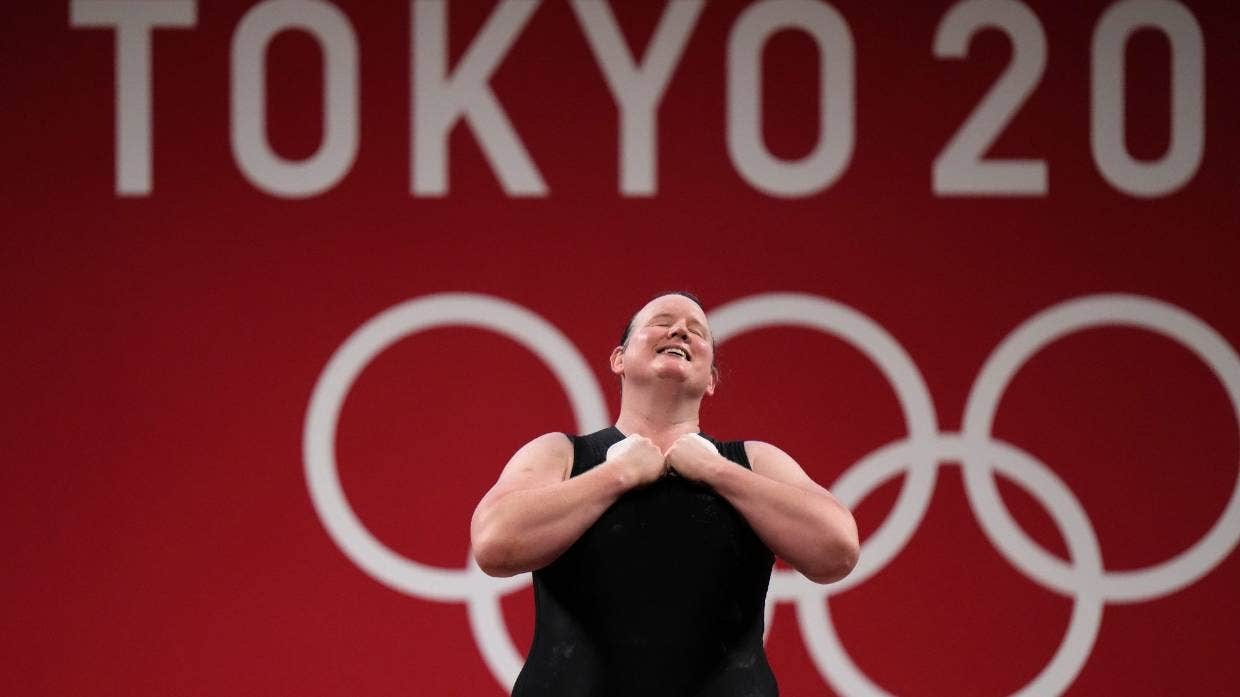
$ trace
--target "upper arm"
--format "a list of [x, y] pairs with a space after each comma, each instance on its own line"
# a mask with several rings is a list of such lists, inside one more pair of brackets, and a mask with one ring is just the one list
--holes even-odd
[[774, 445], [760, 441], [746, 441], [744, 445], [746, 454], [750, 462], [751, 468], [754, 472], [783, 483], [816, 492], [830, 494], [827, 490], [812, 479], [792, 457]]
[[540, 436], [522, 446], [510, 459], [501, 472], [496, 482], [483, 497], [475, 512], [475, 519], [485, 514], [485, 510], [507, 494], [515, 491], [537, 488], [569, 479], [573, 462], [573, 448], [570, 440], [562, 433], [554, 432]]

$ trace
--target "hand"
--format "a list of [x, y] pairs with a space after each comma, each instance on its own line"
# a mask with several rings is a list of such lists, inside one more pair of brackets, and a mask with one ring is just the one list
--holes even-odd
[[604, 463], [613, 467], [618, 472], [628, 488], [645, 485], [663, 476], [667, 471], [664, 455], [652, 441], [642, 435], [633, 434], [614, 444], [608, 449]]
[[664, 456], [668, 468], [675, 473], [689, 480], [705, 483], [709, 483], [721, 457], [712, 443], [696, 433], [690, 433], [682, 436], [675, 441]]

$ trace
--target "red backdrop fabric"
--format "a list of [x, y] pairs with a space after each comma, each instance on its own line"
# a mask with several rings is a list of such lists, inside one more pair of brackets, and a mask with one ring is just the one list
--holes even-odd
[[817, 587], [780, 564], [772, 582], [767, 649], [784, 695], [1233, 694], [1240, 682], [1240, 553], [1240, 231], [1240, 94], [1235, 3], [1202, 1], [878, 3], [771, 0], [764, 2], [254, 2], [22, 3], [3, 22], [4, 349], [0, 519], [5, 541], [5, 692], [32, 695], [504, 695], [532, 636], [529, 577], [489, 581], [469, 561], [468, 516], [515, 448], [544, 431], [590, 431], [615, 419], [620, 394], [605, 361], [630, 314], [658, 290], [686, 288], [701, 296], [719, 336], [723, 384], [703, 407], [703, 428], [717, 437], [776, 442], [856, 511], [865, 545], [852, 579]]

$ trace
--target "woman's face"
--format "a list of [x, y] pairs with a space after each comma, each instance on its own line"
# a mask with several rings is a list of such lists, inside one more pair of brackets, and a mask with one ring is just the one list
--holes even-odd
[[713, 393], [715, 381], [713, 340], [704, 311], [692, 300], [682, 295], [668, 294], [654, 299], [641, 309], [634, 318], [628, 341], [612, 353], [612, 371], [627, 379], [671, 379], [696, 385], [704, 395]]

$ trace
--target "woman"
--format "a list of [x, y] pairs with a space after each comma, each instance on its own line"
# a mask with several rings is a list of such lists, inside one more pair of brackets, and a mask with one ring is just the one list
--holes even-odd
[[472, 550], [482, 570], [497, 577], [533, 570], [536, 610], [535, 633], [529, 656], [512, 692], [515, 697], [658, 696], [740, 697], [778, 694], [762, 645], [763, 605], [775, 554], [819, 584], [841, 579], [853, 568], [859, 552], [853, 516], [781, 449], [759, 441], [719, 442], [699, 432], [701, 399], [714, 393], [718, 380], [713, 340], [702, 305], [688, 293], [668, 293], [654, 298], [634, 315], [609, 363], [621, 382], [621, 412], [615, 426], [583, 437], [550, 432], [531, 441], [515, 453], [475, 511], [471, 527]]

